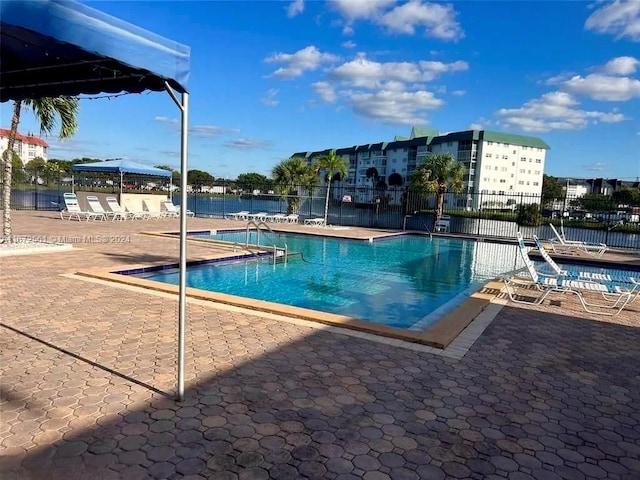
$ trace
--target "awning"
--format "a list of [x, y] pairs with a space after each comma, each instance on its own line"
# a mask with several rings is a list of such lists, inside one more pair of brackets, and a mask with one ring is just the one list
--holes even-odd
[[2, 75], [0, 79], [0, 101], [49, 96], [126, 92], [139, 93], [146, 90], [165, 91], [165, 81], [179, 93], [186, 92], [190, 63], [190, 48], [76, 2], [52, 0], [33, 0], [25, 1], [3, 0], [0, 4], [0, 23], [1, 29], [0, 56]]
[[97, 162], [80, 164], [75, 164], [71, 167], [74, 171], [91, 172], [116, 173], [145, 175], [165, 177], [172, 177], [172, 173], [173, 172], [125, 159], [119, 159], [115, 160], [109, 160], [101, 162]]
[[1, 0], [0, 5], [0, 101], [31, 99], [69, 95], [128, 92], [139, 93], [148, 90], [167, 92], [181, 112], [181, 176], [180, 235], [177, 367], [177, 400], [184, 400], [184, 387], [186, 295], [186, 257], [188, 114], [189, 95], [186, 88], [190, 65], [190, 48], [154, 34], [76, 2], [65, 0]]

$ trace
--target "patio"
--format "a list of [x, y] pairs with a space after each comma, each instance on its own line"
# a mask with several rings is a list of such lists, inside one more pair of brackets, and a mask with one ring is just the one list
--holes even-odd
[[[110, 222], [65, 222], [52, 212], [13, 212], [15, 234], [78, 240], [73, 250], [2, 258], [1, 378], [0, 471], [3, 478], [100, 479], [176, 478], [255, 479], [442, 479], [446, 478], [509, 479], [637, 479], [640, 475], [640, 306], [637, 301], [618, 317], [605, 318], [583, 313], [576, 298], [561, 298], [562, 306], [505, 306], [464, 357], [457, 360], [339, 334], [320, 325], [287, 321], [271, 315], [187, 299], [186, 401], [174, 402], [178, 296], [72, 276], [80, 268], [178, 261], [178, 240], [139, 234], [144, 230], [178, 230], [178, 220]], [[210, 229], [241, 224], [230, 220], [189, 218], [189, 229]], [[223, 249], [190, 242], [189, 260], [227, 254]], [[323, 233], [368, 238], [376, 232], [355, 228]], [[299, 225], [286, 228], [318, 232], [318, 228]], [[95, 243], [96, 237], [115, 240]]]

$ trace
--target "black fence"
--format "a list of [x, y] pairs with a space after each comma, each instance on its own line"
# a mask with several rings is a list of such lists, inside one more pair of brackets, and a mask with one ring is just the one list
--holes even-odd
[[[548, 224], [559, 226], [562, 221], [568, 239], [607, 244], [613, 247], [629, 249], [640, 249], [640, 207], [615, 205], [610, 197], [589, 195], [580, 197], [566, 197], [542, 201], [540, 196], [520, 194], [477, 194], [444, 195], [444, 214], [450, 216], [450, 232], [482, 237], [514, 238], [519, 230], [528, 239], [535, 234], [544, 239], [554, 238], [554, 234]], [[371, 187], [335, 187], [331, 186], [326, 223], [332, 225], [431, 231], [435, 220], [433, 211], [437, 200], [435, 195], [424, 195], [398, 187], [390, 187], [384, 190]], [[189, 192], [187, 207], [200, 217], [220, 218], [239, 211], [262, 212], [269, 214], [288, 213], [293, 209], [303, 219], [325, 217], [326, 187], [318, 187], [311, 190], [299, 187], [296, 195], [279, 195], [272, 192], [230, 193], [236, 185], [221, 183], [214, 187], [199, 187], [200, 192]], [[13, 186], [11, 208], [21, 210], [58, 210], [63, 207], [62, 194], [71, 190], [71, 175], [46, 176], [37, 172], [22, 171]], [[167, 184], [153, 184], [143, 177], [127, 176], [122, 186], [127, 193], [140, 192], [170, 195]], [[75, 176], [74, 183], [75, 190], [116, 193], [120, 192], [120, 185], [109, 180]], [[179, 204], [179, 195], [173, 192], [173, 201]]]

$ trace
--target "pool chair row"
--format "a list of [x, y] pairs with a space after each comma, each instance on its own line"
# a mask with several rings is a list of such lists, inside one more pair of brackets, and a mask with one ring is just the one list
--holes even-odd
[[573, 240], [567, 240], [565, 235], [563, 223], [560, 226], [560, 232], [556, 229], [554, 225], [550, 223], [549, 225], [555, 237], [549, 240], [552, 249], [554, 253], [568, 253], [581, 252], [599, 258], [605, 253], [608, 247], [603, 243], [595, 243]]
[[[144, 209], [140, 211], [121, 206], [116, 197], [106, 197], [105, 200], [109, 209], [105, 209], [96, 195], [90, 195], [86, 197], [89, 210], [84, 211], [80, 208], [77, 196], [72, 193], [65, 193], [63, 196], [65, 207], [60, 213], [61, 219], [65, 220], [92, 220], [96, 221], [137, 219], [146, 220], [152, 218], [179, 218], [180, 212], [174, 204], [169, 200], [161, 202], [161, 210], [155, 211], [149, 207], [148, 203], [144, 199], [142, 202]], [[192, 212], [188, 211], [187, 216], [194, 216]]]
[[[521, 233], [519, 231], [517, 235], [519, 253], [525, 265], [523, 271], [502, 276], [509, 298], [514, 302], [540, 304], [551, 294], [558, 295], [569, 294], [576, 295], [579, 299], [584, 310], [590, 313], [613, 316], [617, 315], [628, 305], [636, 301], [640, 293], [640, 273], [631, 272], [628, 276], [615, 277], [608, 274], [586, 272], [579, 269], [569, 270], [562, 269], [550, 256], [538, 238], [534, 235], [534, 240], [542, 257], [553, 273], [544, 273], [538, 270], [530, 258]], [[524, 289], [524, 293], [519, 294], [517, 289]], [[596, 296], [597, 302], [592, 299]]]
[[281, 213], [275, 214], [270, 214], [266, 212], [251, 213], [248, 211], [241, 211], [239, 212], [226, 214], [224, 217], [226, 219], [248, 221], [252, 220], [255, 221], [260, 221], [274, 223], [288, 223], [297, 224], [299, 220], [299, 215], [295, 214], [286, 215]]

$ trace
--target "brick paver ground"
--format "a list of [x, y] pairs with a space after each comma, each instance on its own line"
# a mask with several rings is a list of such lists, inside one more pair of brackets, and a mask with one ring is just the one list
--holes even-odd
[[[635, 479], [640, 478], [640, 302], [614, 320], [584, 314], [573, 298], [562, 299], [561, 307], [547, 304], [537, 307], [506, 305], [462, 360], [454, 360], [280, 321], [270, 317], [188, 301], [187, 401], [177, 404], [170, 398], [174, 387], [177, 299], [63, 275], [85, 267], [176, 261], [177, 241], [137, 234], [142, 230], [175, 230], [176, 220], [108, 224], [63, 222], [50, 213], [15, 212], [15, 234], [50, 235], [131, 235], [128, 243], [79, 244], [73, 251], [1, 258], [1, 362], [0, 477], [27, 479], [171, 479], [296, 479], [301, 478], [382, 480], [387, 479]], [[190, 219], [190, 228], [215, 228], [225, 223], [219, 220]], [[210, 254], [212, 247], [189, 246], [191, 257]]]

